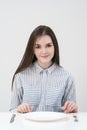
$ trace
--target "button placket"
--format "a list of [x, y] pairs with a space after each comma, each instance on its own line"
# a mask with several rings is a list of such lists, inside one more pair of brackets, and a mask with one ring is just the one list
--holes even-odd
[[46, 91], [47, 79], [47, 71], [43, 71], [42, 76], [43, 80], [42, 85], [42, 90], [41, 103], [40, 105], [43, 111], [45, 111], [45, 107], [46, 99]]

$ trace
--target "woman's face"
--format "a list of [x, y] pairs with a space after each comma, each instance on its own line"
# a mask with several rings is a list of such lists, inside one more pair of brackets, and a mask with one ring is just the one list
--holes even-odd
[[37, 59], [38, 64], [43, 68], [45, 68], [49, 67], [52, 63], [52, 59], [54, 56], [54, 47], [51, 37], [48, 35], [44, 35], [42, 36], [41, 36], [37, 38], [35, 43], [34, 46], [34, 53]]

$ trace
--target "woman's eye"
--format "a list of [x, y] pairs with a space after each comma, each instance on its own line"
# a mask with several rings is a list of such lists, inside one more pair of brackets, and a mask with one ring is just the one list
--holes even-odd
[[48, 43], [47, 47], [51, 47], [53, 45], [49, 44]]
[[35, 46], [35, 48], [40, 48], [40, 46]]

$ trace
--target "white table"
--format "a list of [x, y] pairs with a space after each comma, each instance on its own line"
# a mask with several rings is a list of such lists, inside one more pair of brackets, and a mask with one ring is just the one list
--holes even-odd
[[[62, 124], [61, 122], [61, 125], [58, 124], [58, 122], [52, 123], [53, 122], [49, 123], [37, 123], [29, 121], [29, 125], [24, 125], [22, 121], [21, 119], [20, 121], [19, 115], [17, 116], [16, 117], [14, 122], [12, 123], [10, 123], [10, 120], [13, 113], [7, 112], [0, 112], [0, 130], [47, 130], [51, 129], [54, 130], [52, 129], [57, 130], [67, 130], [65, 129], [70, 130], [87, 130], [87, 112], [79, 112], [76, 114], [77, 113], [73, 114], [68, 114], [68, 116], [72, 117], [73, 115], [77, 115], [78, 119], [78, 122], [74, 122], [74, 118], [71, 122], [65, 124], [64, 123]], [[62, 126], [63, 126], [64, 125], [64, 128], [60, 126]]]

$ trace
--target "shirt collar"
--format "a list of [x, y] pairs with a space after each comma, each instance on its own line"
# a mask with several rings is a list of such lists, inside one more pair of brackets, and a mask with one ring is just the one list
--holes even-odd
[[46, 69], [41, 68], [38, 64], [39, 63], [35, 62], [34, 65], [36, 72], [41, 73], [39, 72], [48, 71], [46, 72], [50, 73], [55, 69], [57, 65], [54, 63], [48, 68]]

